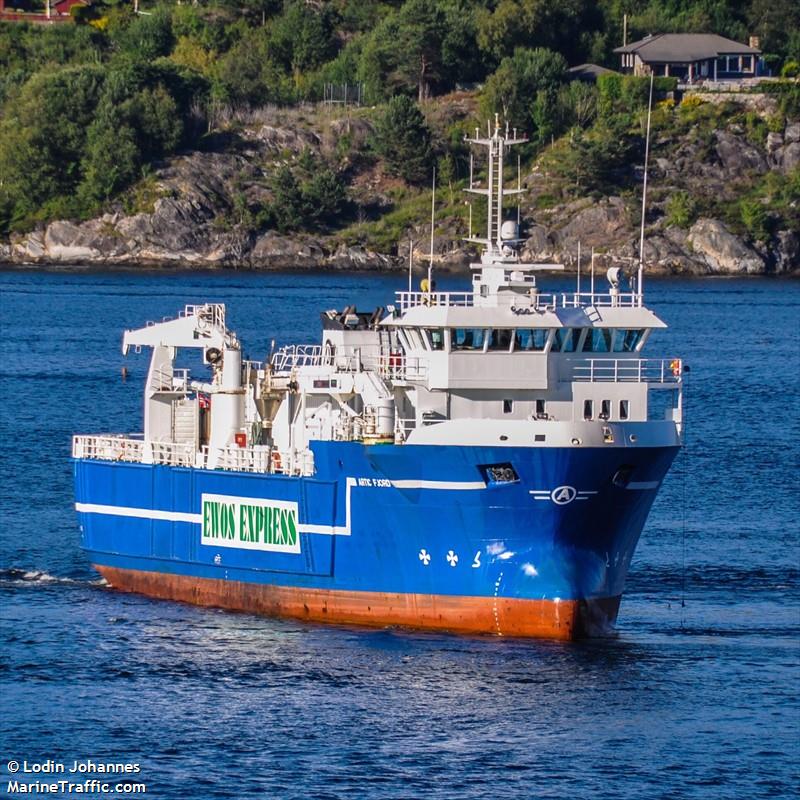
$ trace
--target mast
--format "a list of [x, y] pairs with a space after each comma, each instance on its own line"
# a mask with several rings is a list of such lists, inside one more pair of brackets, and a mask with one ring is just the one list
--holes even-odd
[[434, 166], [433, 170], [432, 189], [431, 214], [431, 223], [430, 246], [429, 262], [427, 279], [428, 281], [428, 292], [432, 292], [432, 269], [434, 254], [434, 237], [435, 215], [435, 201], [436, 179], [436, 170]]
[[[470, 166], [470, 184], [467, 192], [485, 196], [487, 201], [486, 222], [486, 237], [472, 235], [471, 225], [467, 241], [484, 245], [483, 260], [493, 261], [502, 258], [504, 245], [511, 242], [503, 240], [502, 232], [504, 204], [505, 195], [522, 194], [518, 164], [517, 189], [505, 189], [503, 172], [506, 151], [511, 147], [528, 141], [527, 137], [518, 136], [515, 128], [511, 134], [507, 123], [504, 131], [500, 128], [499, 115], [495, 114], [494, 128], [487, 122], [486, 138], [481, 137], [479, 128], [476, 128], [474, 137], [464, 137], [467, 143], [481, 146], [487, 149], [488, 162], [487, 167], [487, 188], [475, 188], [473, 181], [473, 158], [471, 153]], [[518, 224], [520, 214], [518, 208], [517, 217]]]
[[642, 304], [643, 296], [643, 257], [646, 204], [649, 154], [651, 117], [654, 79], [654, 73], [651, 72], [648, 107], [646, 135], [646, 145], [644, 165], [643, 190], [642, 203], [640, 237], [639, 262], [637, 284], [637, 289], [640, 306]]

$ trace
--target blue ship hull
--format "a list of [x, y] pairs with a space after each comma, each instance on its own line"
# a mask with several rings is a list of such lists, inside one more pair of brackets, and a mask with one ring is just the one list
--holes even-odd
[[[77, 504], [84, 547], [95, 565], [115, 587], [163, 597], [236, 609], [350, 623], [387, 624], [569, 639], [592, 632], [592, 625], [613, 623], [630, 562], [656, 492], [678, 448], [540, 448], [384, 445], [314, 442], [315, 477], [296, 477], [80, 459], [74, 462]], [[492, 464], [512, 464], [517, 481], [493, 483], [481, 467]], [[296, 510], [296, 532], [277, 511], [259, 511], [258, 500]], [[233, 507], [234, 500], [245, 507], [229, 525], [224, 509]]]

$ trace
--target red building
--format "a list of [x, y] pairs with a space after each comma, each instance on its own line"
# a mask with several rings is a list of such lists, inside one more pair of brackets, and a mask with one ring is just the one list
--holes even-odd
[[90, 5], [89, 0], [52, 0], [47, 4], [44, 12], [30, 13], [7, 7], [7, 0], [0, 0], [0, 21], [18, 21], [44, 24], [71, 21], [70, 11], [76, 5], [86, 6]]

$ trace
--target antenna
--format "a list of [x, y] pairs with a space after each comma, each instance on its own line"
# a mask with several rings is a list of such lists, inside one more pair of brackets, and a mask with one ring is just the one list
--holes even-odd
[[434, 253], [434, 236], [435, 214], [435, 201], [436, 179], [436, 170], [434, 166], [433, 171], [432, 190], [431, 213], [430, 251], [428, 273], [428, 292], [432, 294], [432, 269]]
[[594, 303], [595, 281], [595, 258], [594, 247], [592, 247], [591, 252], [591, 269], [590, 286], [591, 302]]
[[409, 248], [408, 271], [408, 289], [409, 295], [413, 290], [412, 272], [413, 264], [413, 240], [410, 235], [409, 240]]
[[[517, 162], [518, 171], [517, 190], [518, 194], [517, 199], [517, 237], [520, 237], [521, 214], [521, 204], [520, 200], [521, 194], [521, 159], [518, 153]], [[516, 128], [514, 131], [516, 137]]]
[[577, 278], [576, 293], [580, 296], [580, 289], [581, 267], [581, 242], [579, 239], [578, 244], [578, 251], [577, 274]]
[[654, 80], [654, 73], [651, 72], [648, 107], [646, 135], [646, 144], [644, 168], [641, 222], [638, 275], [637, 282], [637, 286], [640, 306], [643, 298], [643, 256], [645, 225], [646, 200], [647, 190], [650, 136], [652, 104]]

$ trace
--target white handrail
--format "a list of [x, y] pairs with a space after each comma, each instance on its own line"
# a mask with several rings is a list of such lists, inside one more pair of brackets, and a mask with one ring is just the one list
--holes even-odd
[[571, 362], [571, 379], [576, 382], [609, 382], [618, 383], [623, 382], [669, 384], [680, 384], [682, 380], [683, 365], [680, 359], [588, 358]]

